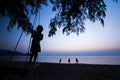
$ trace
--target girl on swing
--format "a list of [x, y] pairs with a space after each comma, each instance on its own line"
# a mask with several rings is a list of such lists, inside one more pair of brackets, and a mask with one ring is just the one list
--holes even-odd
[[[31, 52], [29, 60], [29, 63], [35, 63], [36, 63], [37, 55], [38, 57], [38, 52], [41, 52], [40, 42], [43, 38], [43, 33], [42, 35], [43, 27], [40, 25], [38, 25], [37, 28], [37, 30], [33, 30], [31, 31], [32, 35], [32, 39], [33, 37], [30, 51]], [[34, 58], [33, 62], [32, 61], [32, 60], [33, 56]]]

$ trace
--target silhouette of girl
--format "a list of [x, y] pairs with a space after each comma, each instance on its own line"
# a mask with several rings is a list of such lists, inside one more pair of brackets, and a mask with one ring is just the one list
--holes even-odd
[[43, 27], [40, 25], [38, 25], [37, 28], [37, 30], [33, 30], [31, 31], [32, 35], [32, 39], [33, 37], [32, 42], [31, 49], [30, 50], [31, 54], [29, 60], [30, 63], [32, 63], [32, 59], [34, 56], [34, 60], [33, 63], [36, 63], [37, 55], [38, 57], [38, 52], [41, 52], [40, 42], [43, 38], [43, 33], [42, 35]]

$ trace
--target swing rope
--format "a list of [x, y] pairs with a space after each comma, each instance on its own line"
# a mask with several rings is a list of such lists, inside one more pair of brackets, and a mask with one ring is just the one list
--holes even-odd
[[[20, 41], [24, 31], [23, 30], [20, 36], [14, 49], [13, 52], [10, 57], [9, 62], [11, 62], [14, 54]], [[28, 16], [31, 17], [31, 14]]]
[[14, 49], [13, 52], [10, 57], [9, 62], [11, 62], [14, 54], [20, 41], [23, 34], [23, 30], [20, 36]]
[[[10, 57], [9, 62], [11, 62], [14, 54], [16, 50], [21, 39], [24, 31], [23, 30], [17, 42], [17, 44], [16, 44], [14, 49], [13, 52]], [[36, 19], [38, 14], [38, 11], [35, 15], [34, 22], [33, 21], [33, 26], [35, 26]], [[29, 54], [29, 52], [31, 44], [31, 37], [30, 39], [28, 51]], [[31, 17], [31, 13], [30, 16], [28, 17]], [[28, 59], [28, 54], [27, 56]], [[32, 26], [32, 28], [33, 28], [33, 27]], [[26, 60], [27, 62], [27, 59]]]

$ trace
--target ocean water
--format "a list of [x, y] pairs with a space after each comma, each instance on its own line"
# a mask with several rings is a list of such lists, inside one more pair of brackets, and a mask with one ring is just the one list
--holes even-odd
[[[38, 56], [37, 61], [40, 62], [55, 63], [59, 63], [59, 59], [61, 59], [61, 63], [67, 63], [65, 64], [69, 63], [68, 60], [70, 57], [70, 64], [76, 64], [76, 58], [77, 58], [79, 62], [78, 63], [78, 64], [82, 63], [87, 64], [105, 64], [116, 65], [120, 65], [120, 56]], [[27, 58], [27, 56], [13, 56], [12, 59], [12, 61], [24, 61], [28, 60], [29, 59], [29, 56], [28, 59]], [[10, 58], [10, 56], [0, 56], [0, 60], [9, 60]]]

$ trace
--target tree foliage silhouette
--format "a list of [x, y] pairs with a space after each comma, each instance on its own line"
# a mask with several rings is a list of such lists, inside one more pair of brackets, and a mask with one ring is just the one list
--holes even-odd
[[104, 0], [50, 0], [53, 5], [53, 11], [56, 11], [56, 14], [54, 18], [52, 20], [51, 18], [50, 25], [50, 30], [51, 28], [49, 36], [54, 35], [56, 31], [57, 31], [56, 26], [59, 27], [63, 26], [63, 33], [66, 32], [67, 34], [68, 35], [73, 32], [77, 33], [78, 35], [80, 31], [81, 33], [85, 31], [85, 26], [84, 28], [85, 21], [86, 19], [90, 19], [89, 20], [94, 22], [98, 20], [100, 21], [103, 26], [104, 24], [104, 19], [106, 15], [105, 13], [106, 9], [106, 3], [105, 5]]
[[[88, 19], [93, 22], [98, 21], [100, 21], [103, 26], [104, 26], [104, 19], [106, 15], [106, 5], [104, 1], [105, 0], [48, 0], [50, 1], [44, 0], [1, 0], [0, 3], [0, 15], [4, 16], [8, 16], [10, 19], [9, 25], [8, 26], [8, 30], [11, 30], [17, 23], [18, 27], [18, 28], [22, 28], [22, 30], [28, 33], [29, 33], [32, 28], [32, 24], [30, 23], [29, 16], [27, 16], [31, 14], [33, 15], [37, 13], [40, 8], [44, 5], [48, 5], [48, 3], [53, 5], [52, 9], [56, 14], [50, 21], [50, 23], [49, 28], [50, 28], [49, 35], [47, 36], [51, 36], [55, 35], [56, 32], [58, 28], [62, 28], [63, 29], [63, 33], [66, 33], [68, 35], [71, 33], [77, 33], [77, 34], [81, 33], [85, 31], [85, 27], [84, 27], [86, 19]], [[114, 0], [116, 1], [118, 0]]]
[[46, 5], [47, 5], [47, 1], [45, 0], [1, 0], [0, 3], [0, 15], [4, 16], [8, 16], [10, 19], [9, 25], [8, 26], [8, 30], [11, 30], [17, 23], [18, 27], [17, 25], [18, 28], [22, 28], [23, 31], [29, 33], [31, 30], [33, 26], [32, 27], [32, 23], [30, 23], [30, 22], [29, 18], [30, 19], [29, 15], [33, 15], [36, 14], [41, 7], [41, 6]]

